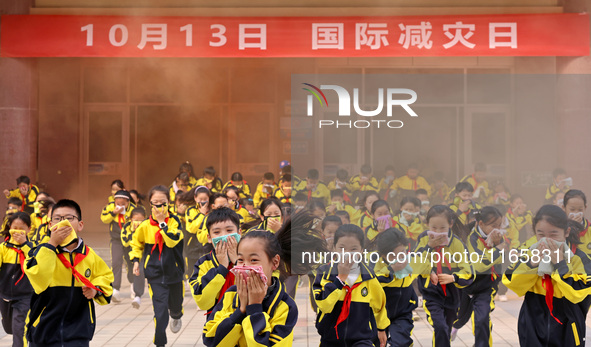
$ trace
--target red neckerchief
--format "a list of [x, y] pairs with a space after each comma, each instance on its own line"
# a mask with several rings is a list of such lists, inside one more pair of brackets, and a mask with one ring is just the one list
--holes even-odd
[[308, 190], [308, 194], [307, 197], [309, 203], [312, 195], [312, 190]]
[[349, 285], [345, 284], [343, 288], [344, 290], [345, 288], [346, 293], [341, 311], [337, 319], [337, 321], [335, 325], [335, 328], [337, 339], [339, 339], [338, 332], [338, 325], [342, 322], [348, 318], [350, 309], [352, 292], [355, 288], [362, 284], [362, 282], [357, 282], [359, 283], [355, 283], [352, 287], [349, 287]]
[[[18, 280], [15, 282], [15, 286], [17, 285], [24, 276], [25, 271], [24, 268], [25, 257], [24, 253], [21, 249], [13, 247], [9, 247], [12, 248], [18, 255], [22, 273]], [[11, 237], [7, 236], [4, 241], [7, 242], [10, 238]]]
[[[415, 179], [411, 179], [413, 184], [413, 190], [417, 190], [418, 186], [417, 185], [417, 180]], [[407, 176], [409, 179], [411, 178], [407, 175]]]
[[118, 224], [120, 229], [122, 229], [122, 219], [124, 222], [124, 216], [120, 214], [118, 214]]
[[[436, 246], [435, 252], [439, 252], [440, 256], [440, 260], [437, 264], [437, 273], [438, 275], [442, 273], [442, 262], [444, 261], [443, 257], [443, 253], [442, 251], [444, 247], [445, 246], [438, 246], [437, 248]], [[440, 284], [443, 290], [445, 296], [447, 296], [446, 291], [446, 284]], [[448, 260], [447, 262], [447, 266], [450, 271], [451, 269], [451, 265]]]
[[[152, 248], [151, 253], [152, 254], [157, 245], [158, 246], [159, 252], [159, 260], [161, 260], [162, 251], [163, 247], [163, 241], [162, 237], [161, 232], [162, 229], [159, 227], [159, 223], [152, 218], [152, 216], [150, 216], [149, 220], [151, 225], [154, 226], [158, 226], [158, 230], [155, 234], [155, 243]], [[165, 223], [168, 223], [169, 217], [165, 218]]]
[[[486, 240], [484, 240], [480, 235], [478, 236], [479, 240], [483, 243], [483, 246], [487, 249], [485, 250], [489, 250], [492, 247], [488, 247]], [[498, 275], [495, 270], [494, 265], [491, 268], [491, 281], [494, 281], [494, 276], [495, 274], [498, 278]]]
[[102, 290], [93, 285], [89, 280], [78, 272], [75, 268], [88, 254], [89, 249], [86, 245], [86, 254], [76, 253], [74, 259], [74, 264], [72, 265], [66, 258], [63, 253], [58, 253], [58, 258], [64, 266], [72, 271], [72, 275], [83, 284], [86, 286], [104, 294]]
[[22, 203], [20, 212], [24, 212], [26, 205], [26, 199], [24, 195], [19, 191], [20, 194], [22, 198]]
[[544, 275], [542, 278], [542, 283], [543, 287], [546, 291], [545, 298], [545, 300], [551, 316], [560, 324], [562, 325], [562, 322], [553, 315], [553, 298], [554, 290], [551, 278], [549, 275]]

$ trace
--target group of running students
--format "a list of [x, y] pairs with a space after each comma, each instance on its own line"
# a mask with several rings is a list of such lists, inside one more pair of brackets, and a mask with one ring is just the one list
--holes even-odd
[[[81, 207], [71, 199], [56, 201], [21, 175], [14, 190], [4, 190], [9, 205], [2, 229], [3, 242], [0, 246], [0, 311], [5, 332], [13, 334], [13, 346], [88, 346], [94, 332], [96, 320], [93, 301], [101, 305], [121, 301], [122, 267], [127, 266], [127, 279], [132, 285], [132, 307], [140, 308], [146, 278], [154, 310], [155, 346], [167, 345], [166, 327], [176, 334], [182, 327], [184, 287], [188, 285], [199, 308], [207, 313], [202, 339], [206, 346], [291, 346], [299, 312], [294, 300], [298, 284], [309, 280], [310, 303], [317, 314], [316, 324], [321, 346], [411, 346], [416, 307], [421, 305], [433, 330], [433, 346], [450, 346], [458, 330], [471, 319], [476, 346], [493, 346], [491, 314], [495, 306], [495, 296], [505, 302], [507, 288], [524, 298], [517, 326], [521, 346], [585, 346], [586, 317], [591, 301], [591, 235], [585, 214], [586, 198], [582, 191], [570, 188], [574, 184], [563, 169], [555, 170], [542, 207], [533, 215], [520, 195], [510, 193], [501, 181], [488, 184], [485, 164], [476, 164], [474, 171], [450, 189], [440, 173], [433, 174], [430, 184], [412, 164], [405, 175], [395, 178], [393, 167], [387, 167], [380, 181], [366, 164], [355, 177], [340, 169], [327, 185], [320, 180], [318, 170], [310, 169], [305, 178], [296, 177], [289, 162], [281, 162], [278, 179], [269, 171], [252, 190], [238, 171], [224, 184], [211, 166], [205, 169], [201, 178], [195, 177], [191, 163], [183, 163], [171, 186], [154, 186], [146, 196], [126, 188], [121, 180], [114, 181], [100, 220], [108, 226], [111, 249], [111, 268], [78, 236], [83, 228]], [[303, 251], [314, 255], [337, 253], [342, 256], [322, 262], [307, 261]], [[477, 255], [476, 262], [473, 257], [457, 259], [456, 255]]]

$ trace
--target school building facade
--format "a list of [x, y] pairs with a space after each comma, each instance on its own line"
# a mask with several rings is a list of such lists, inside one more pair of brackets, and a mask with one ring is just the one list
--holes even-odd
[[[417, 103], [416, 108], [429, 121], [391, 137], [384, 146], [387, 150], [375, 148], [371, 139], [381, 135], [371, 131], [336, 132], [315, 130], [292, 139], [291, 124], [291, 74], [450, 74], [463, 76], [462, 88], [469, 94], [471, 76], [485, 74], [505, 76], [528, 74], [591, 74], [591, 59], [588, 52], [581, 56], [419, 56], [263, 57], [86, 57], [56, 55], [45, 57], [1, 57], [0, 65], [0, 187], [13, 187], [15, 177], [25, 173], [42, 189], [59, 198], [68, 196], [78, 199], [98, 213], [108, 194], [110, 181], [120, 177], [127, 186], [145, 192], [154, 184], [171, 184], [181, 162], [191, 161], [198, 175], [204, 167], [213, 165], [225, 181], [235, 171], [241, 171], [249, 182], [255, 184], [266, 170], [278, 173], [280, 160], [298, 160], [291, 155], [314, 158], [312, 164], [328, 177], [340, 165], [355, 175], [363, 163], [370, 163], [379, 175], [387, 164], [394, 164], [399, 175], [404, 174], [408, 164], [417, 161], [427, 176], [438, 170], [445, 172], [450, 183], [471, 172], [474, 162], [486, 162], [492, 175], [505, 177], [509, 188], [533, 200], [541, 200], [548, 173], [558, 166], [566, 168], [578, 187], [591, 193], [591, 160], [588, 140], [591, 121], [586, 85], [569, 85], [544, 98], [555, 98], [554, 109], [539, 109], [535, 122], [515, 112], [514, 83], [501, 77], [493, 87], [511, 91], [504, 100], [482, 100], [466, 98], [428, 105]], [[591, 1], [529, 0], [422, 0], [364, 1], [342, 0], [283, 2], [268, 0], [239, 1], [183, 0], [3, 0], [0, 4], [0, 15], [209, 17], [338, 17], [494, 15], [519, 14], [529, 18], [544, 14], [583, 13], [591, 10]], [[496, 136], [474, 135], [479, 127], [495, 132]], [[296, 174], [303, 177], [307, 168], [296, 168]], [[524, 94], [533, 106], [537, 96]]]

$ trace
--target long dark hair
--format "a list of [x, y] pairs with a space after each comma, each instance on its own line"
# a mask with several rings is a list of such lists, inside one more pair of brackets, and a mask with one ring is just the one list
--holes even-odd
[[5, 225], [4, 229], [0, 232], [0, 236], [3, 240], [7, 237], [9, 236], [9, 231], [13, 222], [18, 219], [25, 223], [29, 229], [31, 226], [31, 221], [30, 217], [27, 213], [23, 212], [17, 212], [8, 216]]

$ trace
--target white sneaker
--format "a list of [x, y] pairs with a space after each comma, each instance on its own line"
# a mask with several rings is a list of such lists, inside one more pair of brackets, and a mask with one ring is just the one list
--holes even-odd
[[172, 319], [171, 325], [170, 326], [171, 330], [173, 333], [177, 333], [181, 330], [182, 324], [182, 323], [181, 319]]
[[133, 283], [131, 283], [130, 286], [130, 295], [131, 299], [134, 299], [136, 297], [133, 286]]
[[507, 296], [505, 295], [499, 295], [499, 301], [503, 302], [507, 302], [508, 300]]
[[451, 336], [451, 341], [454, 341], [456, 339], [458, 331], [458, 329], [452, 327], [451, 333], [450, 338]]
[[111, 298], [114, 303], [118, 303], [121, 302], [121, 299], [119, 290], [113, 289], [113, 291], [112, 298]]
[[141, 298], [139, 296], [135, 296], [131, 304], [133, 308], [138, 309], [139, 309], [139, 308], [141, 304]]

